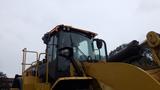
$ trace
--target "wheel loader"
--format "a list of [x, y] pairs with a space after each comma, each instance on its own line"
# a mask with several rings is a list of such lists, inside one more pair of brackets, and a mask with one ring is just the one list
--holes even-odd
[[[45, 34], [42, 38], [43, 42], [46, 44], [46, 48], [45, 53], [39, 53], [35, 51], [30, 51], [25, 48], [23, 50], [22, 71], [22, 75], [15, 75], [11, 90], [160, 90], [160, 39], [158, 34], [154, 32], [149, 32], [147, 35], [147, 39], [141, 44], [137, 44], [136, 40], [128, 44], [128, 47], [124, 48], [117, 53], [114, 52], [110, 55], [107, 54], [107, 47], [105, 41], [101, 39], [95, 38], [97, 34], [96, 33], [80, 29], [65, 25], [58, 25], [53, 29]], [[36, 60], [31, 63], [27, 63], [27, 57], [28, 53], [35, 54]], [[150, 63], [144, 63], [140, 60], [148, 62], [148, 58], [144, 58], [147, 54], [144, 55], [145, 52], [150, 54]], [[42, 55], [45, 55], [45, 59], [41, 59]]]

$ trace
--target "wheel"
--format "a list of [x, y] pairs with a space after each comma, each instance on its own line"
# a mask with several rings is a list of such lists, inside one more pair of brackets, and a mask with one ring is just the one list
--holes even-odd
[[14, 79], [12, 84], [12, 88], [19, 88], [17, 89], [22, 90], [22, 81], [21, 76], [17, 75], [16, 75]]

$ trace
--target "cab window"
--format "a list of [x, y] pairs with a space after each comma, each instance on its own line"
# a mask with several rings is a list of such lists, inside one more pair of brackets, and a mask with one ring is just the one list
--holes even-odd
[[55, 60], [57, 56], [56, 57], [57, 51], [57, 37], [56, 36], [52, 36], [50, 39], [50, 41], [48, 43], [47, 48], [47, 52], [48, 60], [50, 61]]

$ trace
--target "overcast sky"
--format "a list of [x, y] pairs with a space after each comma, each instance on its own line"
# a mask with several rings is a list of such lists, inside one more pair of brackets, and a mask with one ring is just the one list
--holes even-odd
[[115, 49], [118, 45], [129, 42], [134, 39], [141, 41], [143, 41], [147, 32], [152, 30], [160, 33], [160, 0], [0, 0], [0, 70], [7, 74], [9, 77], [13, 77], [17, 73], [21, 74], [21, 70], [22, 54], [21, 50], [26, 47], [30, 50], [35, 50], [40, 52], [44, 52], [45, 46], [41, 39], [42, 35], [47, 32], [59, 24], [64, 24], [88, 30], [95, 32], [99, 34], [98, 38], [104, 39], [107, 43], [108, 49], [109, 51]]

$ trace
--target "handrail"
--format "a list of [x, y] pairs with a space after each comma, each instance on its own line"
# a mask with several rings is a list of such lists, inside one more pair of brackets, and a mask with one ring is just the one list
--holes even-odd
[[[21, 51], [23, 51], [23, 55], [22, 66], [22, 77], [24, 81], [24, 76], [26, 68], [26, 65], [32, 65], [30, 66], [34, 65], [36, 70], [35, 71], [35, 77], [37, 78], [38, 76], [38, 71], [41, 54], [42, 56], [44, 54], [45, 55], [48, 53], [39, 53], [35, 51], [28, 51], [27, 48], [25, 48]], [[26, 63], [26, 59], [27, 53], [32, 53], [36, 54], [36, 61], [35, 61], [31, 63]], [[46, 83], [48, 83], [48, 65], [49, 63], [47, 59], [46, 62], [47, 60], [46, 65]], [[36, 78], [35, 83], [36, 85], [36, 80], [37, 80]], [[22, 82], [24, 82], [23, 80]], [[24, 88], [24, 85], [23, 86]]]
[[[46, 64], [46, 83], [48, 83], [48, 60], [45, 61], [47, 61]], [[46, 55], [48, 53], [41, 53], [39, 54], [39, 58], [40, 60], [40, 56], [44, 54]], [[37, 63], [37, 68], [39, 65], [39, 63]]]
[[[38, 54], [39, 56], [38, 52], [34, 51], [28, 51], [27, 50], [27, 48], [25, 48], [21, 51], [23, 51], [23, 55], [22, 66], [22, 87], [24, 90], [24, 74], [26, 65], [31, 65], [32, 67], [33, 63], [34, 63], [39, 61]], [[29, 53], [33, 53], [36, 54], [36, 61], [30, 64], [26, 63], [26, 59], [27, 51]], [[37, 65], [36, 68], [36, 76], [37, 78], [38, 69]], [[34, 83], [36, 84], [36, 80], [37, 80], [36, 78]]]
[[22, 68], [22, 75], [25, 70], [25, 65], [33, 65], [34, 62], [30, 64], [28, 63], [26, 63], [26, 56], [27, 52], [30, 53], [35, 53], [36, 55], [36, 61], [35, 62], [39, 61], [38, 54], [39, 56], [38, 52], [34, 51], [27, 51], [27, 48], [25, 48], [21, 51], [23, 51], [23, 55]]

